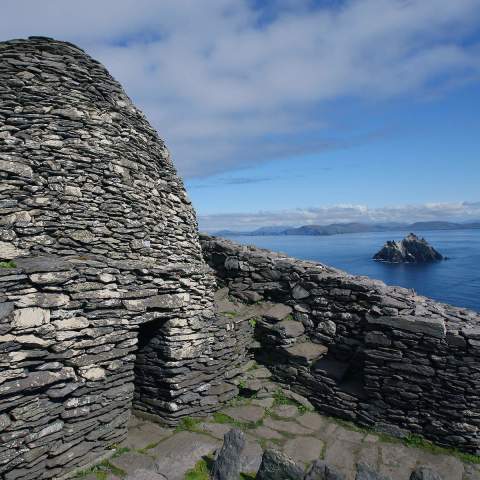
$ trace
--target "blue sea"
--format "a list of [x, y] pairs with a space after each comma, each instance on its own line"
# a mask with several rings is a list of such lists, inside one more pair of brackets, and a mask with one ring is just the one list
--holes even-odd
[[363, 233], [326, 236], [232, 236], [228, 238], [239, 243], [252, 245], [284, 253], [297, 258], [316, 261], [335, 267], [356, 275], [364, 275], [381, 280], [388, 284], [412, 288], [420, 294], [447, 303], [461, 307], [466, 307], [480, 312], [480, 230], [458, 230], [440, 231], [431, 231], [413, 232], [422, 236], [448, 260], [430, 264], [417, 265], [407, 264], [389, 264], [375, 261], [371, 258], [383, 245], [388, 240], [400, 240], [410, 232], [400, 231]]

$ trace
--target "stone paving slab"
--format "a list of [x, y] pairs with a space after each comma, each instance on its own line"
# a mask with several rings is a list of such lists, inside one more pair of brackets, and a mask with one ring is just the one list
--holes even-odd
[[132, 452], [128, 452], [116, 458], [111, 459], [110, 462], [116, 467], [122, 470], [130, 475], [135, 474], [139, 470], [152, 470], [154, 466], [154, 462], [153, 458], [143, 454]]
[[163, 439], [173, 434], [173, 429], [164, 428], [158, 424], [143, 420], [135, 420], [131, 420], [134, 426], [129, 429], [127, 438], [122, 442], [121, 446], [131, 449], [142, 449], [146, 447], [151, 446], [159, 442]]
[[247, 405], [243, 406], [228, 408], [222, 411], [224, 413], [230, 417], [237, 421], [244, 422], [250, 422], [254, 423], [257, 422], [263, 418], [265, 414], [265, 409], [259, 406]]
[[[410, 447], [397, 440], [387, 441], [375, 434], [361, 431], [346, 424], [313, 412], [301, 413], [295, 405], [278, 405], [273, 397], [265, 397], [260, 405], [258, 399], [250, 400], [236, 399], [235, 406], [225, 408], [223, 412], [237, 422], [242, 422], [246, 435], [246, 445], [242, 455], [241, 468], [244, 473], [255, 473], [260, 466], [263, 448], [273, 448], [283, 452], [301, 464], [306, 465], [319, 458], [324, 460], [344, 474], [347, 480], [355, 480], [357, 462], [364, 462], [392, 480], [409, 480], [412, 471], [419, 466], [428, 466], [439, 472], [445, 480], [480, 480], [480, 465], [466, 464], [453, 455], [435, 454], [422, 449]], [[142, 420], [132, 419], [130, 432], [125, 444], [130, 446], [130, 452], [111, 459], [112, 464], [128, 473], [126, 480], [183, 480], [187, 471], [193, 468], [200, 459], [212, 456], [221, 445], [225, 434], [233, 427], [229, 424], [216, 422], [213, 416], [192, 425], [193, 431], [176, 431]], [[111, 473], [107, 480], [120, 480]], [[86, 476], [84, 480], [97, 480], [95, 476]]]
[[196, 463], [204, 457], [210, 455], [223, 444], [222, 442], [210, 436], [194, 432], [186, 431], [181, 431], [159, 443], [157, 447], [148, 451], [156, 459], [155, 468], [157, 472], [165, 476], [169, 480], [183, 480], [186, 472], [194, 467]]
[[287, 440], [283, 448], [283, 452], [296, 461], [306, 465], [321, 457], [321, 454], [324, 447], [324, 442], [314, 437], [304, 437], [300, 436]]

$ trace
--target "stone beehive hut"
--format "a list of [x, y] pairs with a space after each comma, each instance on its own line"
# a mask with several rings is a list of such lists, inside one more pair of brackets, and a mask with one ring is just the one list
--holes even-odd
[[162, 140], [106, 69], [76, 46], [46, 38], [34, 37], [0, 43], [0, 261], [9, 268], [0, 268], [0, 477], [11, 480], [57, 477], [98, 457], [124, 437], [132, 400], [134, 409], [172, 424], [183, 416], [209, 412], [222, 400], [236, 394], [235, 387], [222, 381], [231, 363], [232, 347], [222, 343], [228, 325], [214, 319], [212, 303], [214, 279], [202, 258], [195, 214]]

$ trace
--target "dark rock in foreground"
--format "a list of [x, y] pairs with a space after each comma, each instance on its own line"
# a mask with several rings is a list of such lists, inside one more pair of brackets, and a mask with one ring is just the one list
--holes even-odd
[[233, 429], [225, 434], [223, 445], [214, 463], [212, 476], [214, 480], [235, 480], [239, 478], [240, 470], [241, 457], [240, 457], [245, 445], [245, 435], [240, 429]]
[[265, 450], [262, 458], [262, 462], [256, 478], [259, 480], [303, 480], [304, 476], [304, 469], [283, 453], [273, 450]]
[[374, 260], [395, 263], [424, 263], [442, 260], [444, 257], [430, 245], [428, 243], [424, 238], [418, 238], [415, 234], [411, 233], [400, 242], [394, 241], [387, 241], [381, 250], [374, 255]]

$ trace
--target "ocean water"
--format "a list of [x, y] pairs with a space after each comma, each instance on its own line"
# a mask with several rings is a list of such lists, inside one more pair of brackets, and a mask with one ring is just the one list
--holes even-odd
[[389, 264], [375, 261], [371, 258], [383, 245], [388, 240], [400, 240], [410, 232], [400, 231], [363, 233], [326, 236], [233, 236], [228, 238], [239, 243], [252, 245], [284, 253], [297, 258], [316, 261], [335, 267], [356, 275], [364, 275], [384, 281], [387, 285], [397, 285], [413, 289], [421, 294], [443, 302], [462, 307], [466, 307], [480, 312], [480, 230], [453, 230], [451, 231], [431, 231], [413, 232], [424, 238], [443, 255], [449, 258], [444, 261], [424, 265], [401, 264]]

